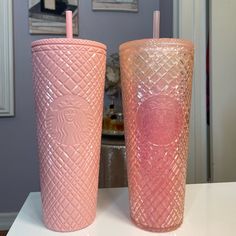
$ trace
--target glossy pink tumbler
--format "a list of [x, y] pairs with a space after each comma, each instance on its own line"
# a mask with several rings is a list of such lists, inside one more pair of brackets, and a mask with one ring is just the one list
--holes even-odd
[[92, 41], [76, 39], [46, 39], [33, 42], [32, 49], [34, 92], [36, 105], [37, 131], [40, 166], [40, 176], [43, 216], [43, 221], [48, 228], [57, 231], [74, 231], [85, 227], [92, 223], [95, 217], [96, 211], [101, 136], [104, 86], [106, 55], [106, 48], [103, 44]]
[[127, 152], [128, 168], [128, 179], [131, 217], [134, 223], [141, 228], [151, 231], [163, 232], [173, 230], [179, 227], [183, 220], [187, 157], [188, 153], [189, 121], [189, 115], [191, 99], [193, 60], [194, 49], [191, 42], [175, 39], [145, 39], [124, 43], [120, 48], [122, 94], [123, 98], [125, 129], [125, 135]]

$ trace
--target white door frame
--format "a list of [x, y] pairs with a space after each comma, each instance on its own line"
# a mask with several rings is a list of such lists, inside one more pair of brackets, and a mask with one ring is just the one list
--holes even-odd
[[1, 60], [0, 69], [0, 116], [14, 116], [14, 96], [13, 73], [13, 25], [12, 18], [13, 20], [12, 7], [12, 0], [0, 0], [0, 28], [1, 32], [0, 37], [0, 62]]
[[207, 140], [207, 132], [206, 109], [206, 50], [207, 44], [206, 15], [206, 0], [173, 0], [174, 5], [173, 10], [173, 29], [174, 37], [186, 39], [190, 39], [195, 45], [195, 55], [194, 74], [193, 85], [192, 102], [190, 124], [190, 144], [189, 157], [187, 183], [207, 182], [207, 149], [208, 145]]
[[213, 182], [229, 182], [236, 181], [236, 174], [235, 170], [236, 162], [236, 147], [235, 142], [236, 128], [235, 124], [236, 118], [236, 111], [235, 107], [236, 95], [235, 90], [236, 84], [236, 80], [235, 76], [236, 72], [236, 64], [235, 60], [236, 52], [235, 42], [236, 30], [234, 23], [235, 19], [236, 0], [230, 0], [225, 1], [219, 0], [210, 0], [209, 12], [210, 38], [210, 83], [211, 93], [210, 102], [211, 106], [210, 109], [210, 138], [211, 148], [210, 152], [211, 156], [211, 175]]

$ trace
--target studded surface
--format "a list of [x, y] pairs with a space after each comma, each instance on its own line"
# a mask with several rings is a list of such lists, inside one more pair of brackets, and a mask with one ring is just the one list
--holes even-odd
[[193, 60], [193, 48], [192, 44], [181, 40], [152, 39], [129, 42], [120, 47], [121, 64], [122, 90], [124, 109], [126, 143], [128, 164], [128, 179], [131, 217], [135, 224], [142, 228], [152, 231], [169, 231], [175, 229], [181, 225], [183, 219], [185, 187], [187, 157], [188, 151], [189, 123], [189, 113], [191, 101], [192, 76]]
[[32, 44], [34, 89], [36, 105], [38, 146], [39, 151], [41, 188], [43, 212], [43, 221], [48, 228], [57, 231], [73, 231], [83, 228], [92, 223], [95, 217], [96, 210], [101, 134], [105, 69], [106, 56], [105, 55], [105, 48], [101, 48], [101, 44], [91, 43], [90, 41], [86, 41], [82, 44], [81, 40], [60, 41], [59, 39], [43, 40]]

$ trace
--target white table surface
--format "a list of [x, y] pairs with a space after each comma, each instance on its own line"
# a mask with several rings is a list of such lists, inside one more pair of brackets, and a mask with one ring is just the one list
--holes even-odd
[[132, 224], [129, 217], [128, 200], [128, 193], [127, 188], [109, 189], [103, 189], [99, 190], [99, 194], [97, 212], [97, 216], [92, 225], [82, 230], [70, 233], [60, 233], [51, 231], [45, 228], [41, 219], [41, 204], [40, 193], [30, 193], [9, 232], [7, 236], [57, 236], [61, 235], [66, 236], [144, 236], [152, 235], [173, 236], [232, 236], [236, 235], [236, 183], [220, 183], [216, 184], [203, 184], [187, 185], [186, 191], [185, 212], [184, 224], [178, 230], [168, 233], [151, 233], [138, 228]]

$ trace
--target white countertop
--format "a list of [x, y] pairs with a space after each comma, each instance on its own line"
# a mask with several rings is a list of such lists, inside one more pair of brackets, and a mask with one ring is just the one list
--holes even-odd
[[175, 236], [231, 236], [236, 235], [236, 183], [221, 183], [217, 184], [203, 184], [187, 185], [186, 191], [185, 212], [184, 224], [178, 230], [168, 233], [151, 233], [138, 228], [130, 222], [128, 204], [128, 193], [127, 188], [107, 189], [100, 189], [97, 210], [97, 216], [92, 225], [82, 230], [70, 233], [60, 233], [51, 231], [45, 228], [41, 219], [41, 206], [40, 193], [30, 193], [16, 219], [7, 236], [57, 236], [61, 235], [66, 236], [146, 236], [150, 235]]

